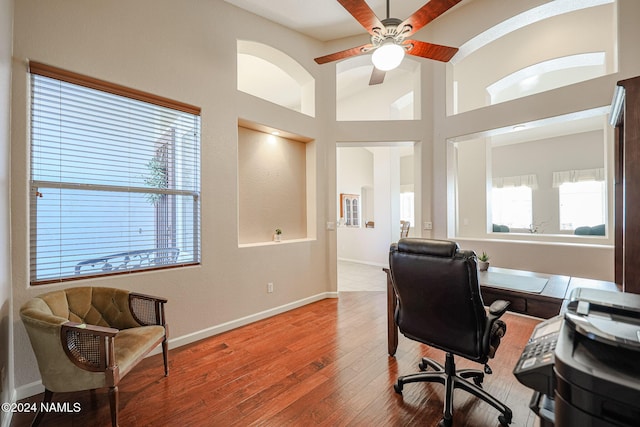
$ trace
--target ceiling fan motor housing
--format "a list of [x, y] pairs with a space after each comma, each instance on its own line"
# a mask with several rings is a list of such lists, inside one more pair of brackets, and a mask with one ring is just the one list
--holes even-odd
[[371, 42], [375, 49], [376, 48], [382, 45], [386, 40], [391, 39], [397, 44], [401, 44], [404, 39], [406, 33], [408, 33], [411, 29], [411, 25], [405, 25], [400, 28], [398, 28], [403, 21], [397, 18], [387, 18], [381, 21], [384, 27], [385, 28], [372, 28], [373, 35], [371, 37]]

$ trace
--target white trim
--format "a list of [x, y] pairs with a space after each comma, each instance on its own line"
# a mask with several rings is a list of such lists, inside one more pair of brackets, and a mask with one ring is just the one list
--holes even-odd
[[46, 390], [42, 384], [41, 380], [33, 382], [16, 388], [14, 395], [15, 399], [11, 402], [15, 402], [44, 392]]
[[378, 267], [387, 268], [388, 264], [373, 262], [360, 260], [343, 258], [338, 258], [338, 261], [350, 262], [355, 263], [369, 265]]
[[[10, 427], [13, 413], [10, 410], [9, 412], [5, 412], [6, 416], [3, 420], [2, 425], [1, 427]], [[17, 401], [16, 396], [16, 392], [14, 389], [12, 393], [11, 392], [11, 397], [8, 403], [14, 403]]]
[[279, 241], [268, 241], [264, 242], [246, 243], [239, 243], [237, 248], [248, 248], [265, 246], [276, 245], [289, 244], [296, 243], [313, 242], [317, 240], [316, 238], [302, 238], [298, 239], [283, 239]]
[[[234, 320], [227, 322], [169, 340], [169, 348], [173, 349], [223, 333], [288, 311], [325, 299], [334, 298], [338, 298], [338, 292], [324, 292], [283, 305]], [[44, 392], [44, 387], [40, 380], [35, 382], [18, 387], [13, 394], [15, 398], [12, 402], [36, 395]], [[147, 355], [147, 357], [161, 353], [161, 346], [160, 345]], [[9, 423], [7, 425], [1, 427], [9, 427]]]

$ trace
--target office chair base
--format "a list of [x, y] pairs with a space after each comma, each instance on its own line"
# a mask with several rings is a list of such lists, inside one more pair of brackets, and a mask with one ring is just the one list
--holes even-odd
[[[452, 427], [453, 423], [453, 419], [448, 419], [442, 418], [438, 423], [438, 427]], [[499, 422], [501, 426], [507, 426], [509, 425], [511, 421], [507, 421], [505, 417], [501, 414], [498, 418]]]
[[484, 372], [479, 370], [465, 369], [456, 372], [453, 354], [447, 353], [446, 358], [446, 362], [444, 367], [437, 362], [424, 357], [418, 365], [422, 372], [414, 374], [399, 377], [394, 387], [395, 393], [402, 394], [404, 384], [416, 382], [437, 382], [445, 385], [445, 397], [443, 417], [437, 426], [442, 427], [451, 427], [453, 418], [453, 391], [457, 388], [468, 392], [488, 403], [502, 413], [498, 418], [501, 425], [505, 426], [511, 423], [512, 419], [512, 411], [504, 404], [489, 394], [482, 388], [482, 384], [484, 377]]

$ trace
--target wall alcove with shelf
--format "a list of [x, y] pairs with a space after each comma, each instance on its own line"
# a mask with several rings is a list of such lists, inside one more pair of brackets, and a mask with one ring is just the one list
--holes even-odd
[[315, 142], [310, 138], [298, 135], [245, 120], [239, 120], [238, 125], [238, 242], [240, 247], [246, 247], [273, 243], [273, 234], [277, 228], [282, 230], [282, 242], [277, 244], [316, 239], [316, 163]]

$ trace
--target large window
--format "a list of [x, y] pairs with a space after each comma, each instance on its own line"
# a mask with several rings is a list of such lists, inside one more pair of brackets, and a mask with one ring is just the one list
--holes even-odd
[[[606, 233], [612, 209], [606, 170], [606, 159], [612, 156], [614, 138], [605, 118], [609, 107], [588, 110], [531, 122], [523, 129], [493, 129], [490, 136], [478, 134], [465, 136], [450, 142], [448, 160], [455, 173], [449, 181], [451, 214], [448, 223], [455, 226], [456, 238], [493, 238], [513, 240], [584, 243], [585, 239], [575, 235], [605, 236], [605, 238], [590, 238], [592, 244], [609, 245], [613, 236]], [[559, 197], [560, 185], [568, 192], [570, 187], [563, 184], [580, 183], [598, 181], [597, 189], [588, 196], [575, 194]]]
[[494, 225], [505, 226], [510, 229], [515, 228], [532, 230], [533, 219], [532, 210], [532, 191], [530, 187], [526, 186], [519, 186], [515, 187], [494, 188], [491, 195], [492, 199], [492, 221]]
[[407, 221], [411, 224], [415, 224], [415, 220], [414, 211], [415, 213], [414, 204], [414, 191], [401, 191], [400, 196], [400, 221]]
[[[575, 231], [584, 227], [592, 227], [605, 224], [606, 193], [604, 181], [585, 181], [583, 182], [569, 182], [561, 184], [558, 188], [559, 192], [560, 220], [560, 229]], [[595, 234], [592, 232], [585, 234]]]
[[31, 284], [38, 284], [97, 275], [120, 273], [200, 263], [199, 199], [200, 187], [200, 109], [192, 106], [32, 62], [30, 66], [31, 78], [31, 205], [30, 232]]

